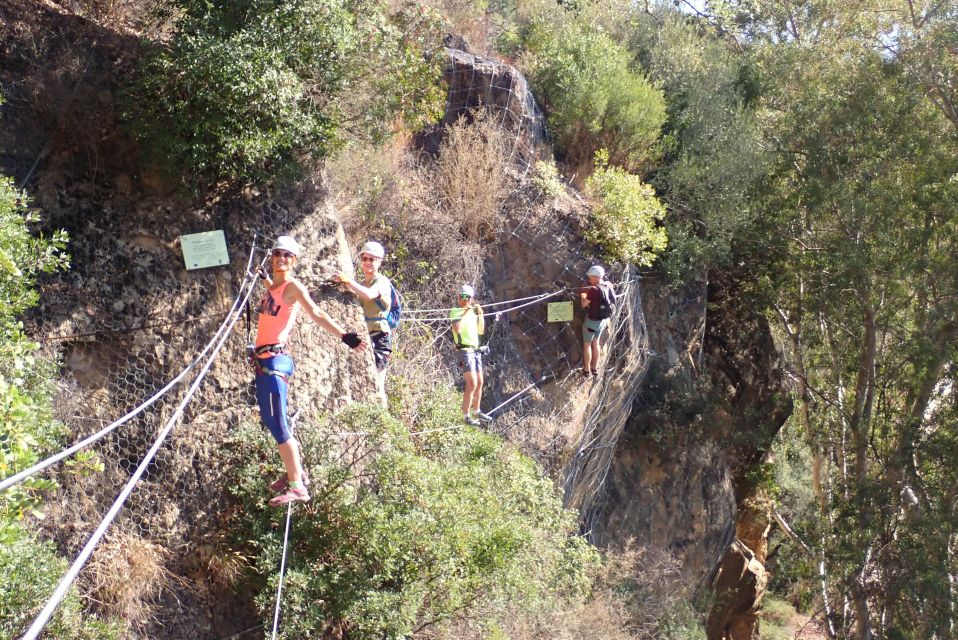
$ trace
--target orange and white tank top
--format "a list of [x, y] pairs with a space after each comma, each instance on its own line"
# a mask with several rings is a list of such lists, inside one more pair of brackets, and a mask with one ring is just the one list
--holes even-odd
[[285, 303], [283, 299], [284, 291], [291, 281], [287, 281], [272, 290], [267, 289], [260, 303], [255, 346], [259, 347], [266, 345], [285, 343], [287, 341], [299, 311], [300, 306], [297, 301], [290, 304]]

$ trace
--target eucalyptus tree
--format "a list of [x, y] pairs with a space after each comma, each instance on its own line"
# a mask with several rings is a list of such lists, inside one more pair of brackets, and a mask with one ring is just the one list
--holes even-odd
[[822, 512], [825, 600], [843, 604], [831, 611], [832, 632], [855, 637], [943, 637], [950, 634], [954, 603], [948, 588], [954, 569], [952, 534], [956, 519], [941, 482], [950, 448], [940, 445], [954, 426], [931, 411], [956, 352], [958, 285], [954, 265], [958, 252], [955, 205], [958, 194], [955, 129], [904, 66], [871, 48], [865, 30], [836, 37], [819, 27], [813, 42], [782, 40], [757, 52], [767, 83], [764, 125], [778, 158], [763, 193], [767, 213], [779, 217], [785, 259], [777, 277], [775, 310], [790, 341], [798, 394], [798, 418], [809, 437], [814, 455], [812, 479]]

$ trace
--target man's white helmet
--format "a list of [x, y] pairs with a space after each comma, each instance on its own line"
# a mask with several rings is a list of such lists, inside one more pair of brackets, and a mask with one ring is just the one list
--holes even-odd
[[282, 235], [277, 238], [272, 250], [285, 250], [297, 256], [301, 255], [301, 246], [290, 236], [286, 235]]
[[380, 259], [384, 258], [385, 252], [383, 245], [375, 241], [368, 241], [363, 246], [360, 252], [360, 255], [365, 254], [369, 254]]
[[471, 285], [467, 284], [463, 284], [460, 290], [460, 295], [465, 295], [470, 297], [474, 297], [475, 293], [474, 289]]
[[605, 277], [605, 271], [603, 267], [599, 265], [593, 265], [587, 270], [586, 275], [587, 277], [591, 276], [595, 276], [601, 278]]

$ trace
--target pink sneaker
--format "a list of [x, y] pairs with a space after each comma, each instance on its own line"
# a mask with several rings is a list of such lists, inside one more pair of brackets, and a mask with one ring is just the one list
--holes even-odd
[[[270, 491], [274, 493], [280, 493], [285, 491], [289, 486], [287, 473], [283, 473], [273, 482], [269, 486]], [[304, 486], [309, 486], [310, 482], [308, 473], [304, 468], [302, 478]]]
[[271, 499], [268, 504], [273, 507], [282, 506], [294, 502], [307, 502], [310, 498], [308, 491], [304, 488], [300, 489], [294, 488], [288, 488], [285, 492]]

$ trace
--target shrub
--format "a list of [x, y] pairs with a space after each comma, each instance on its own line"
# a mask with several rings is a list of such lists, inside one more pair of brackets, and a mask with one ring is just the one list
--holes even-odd
[[[546, 606], [559, 594], [578, 593], [587, 588], [587, 573], [596, 560], [595, 552], [574, 534], [575, 515], [563, 509], [557, 491], [532, 462], [491, 435], [476, 431], [437, 431], [412, 439], [403, 425], [378, 408], [355, 406], [338, 415], [331, 427], [335, 430], [371, 434], [344, 451], [318, 436], [319, 429], [301, 429], [303, 447], [313, 480], [313, 500], [295, 513], [292, 536], [294, 547], [284, 588], [284, 638], [315, 637], [316, 630], [338, 625], [352, 638], [405, 637], [419, 630], [459, 620], [483, 620], [503, 616], [509, 608], [532, 609]], [[266, 461], [276, 459], [275, 448], [259, 428], [249, 427], [240, 434], [230, 456], [242, 469], [235, 493], [244, 504], [258, 554], [257, 567], [270, 581], [258, 600], [266, 613], [271, 611], [280, 546], [275, 525], [280, 514], [263, 506]], [[420, 405], [418, 431], [458, 421], [454, 402]]]
[[222, 177], [267, 181], [300, 171], [305, 156], [325, 156], [340, 146], [346, 121], [376, 137], [382, 137], [384, 125], [398, 115], [416, 126], [439, 117], [442, 94], [439, 90], [438, 19], [410, 4], [391, 14], [376, 0], [325, 0], [217, 2], [194, 0], [169, 0], [162, 5], [174, 21], [172, 41], [148, 55], [128, 96], [131, 126], [146, 148], [175, 170], [189, 172], [194, 180]]
[[[0, 177], [0, 478], [5, 478], [35, 463], [40, 453], [54, 447], [61, 432], [52, 418], [50, 388], [54, 367], [35, 356], [37, 345], [26, 338], [15, 316], [36, 302], [35, 281], [38, 274], [64, 267], [69, 258], [61, 251], [67, 239], [65, 233], [55, 233], [50, 239], [30, 234], [29, 224], [37, 218], [27, 210], [26, 195], [17, 190], [9, 178]], [[23, 521], [27, 516], [42, 517], [39, 508], [43, 491], [54, 488], [53, 482], [40, 478], [30, 478], [0, 495], [0, 598], [0, 638], [17, 637], [35, 617], [65, 571], [65, 562], [58, 557], [52, 544], [39, 541], [24, 529]], [[91, 640], [120, 637], [118, 628], [82, 614], [76, 591], [71, 591], [45, 629], [45, 638]]]
[[[19, 637], [27, 628], [55, 588], [60, 578], [66, 571], [66, 562], [58, 557], [52, 543], [39, 541], [25, 533], [14, 541], [0, 545], [0, 575], [5, 576], [0, 583], [0, 637], [9, 638]], [[59, 640], [107, 640], [121, 637], [120, 628], [117, 624], [104, 622], [92, 616], [83, 616], [75, 589], [69, 592], [44, 630], [44, 637]]]
[[601, 246], [608, 260], [635, 263], [642, 266], [650, 266], [657, 256], [665, 249], [667, 242], [666, 230], [660, 224], [665, 216], [665, 208], [656, 196], [652, 187], [646, 184], [638, 177], [616, 167], [609, 167], [607, 154], [602, 150], [596, 154], [596, 171], [587, 182], [587, 189], [600, 200], [599, 205], [593, 210], [591, 224], [586, 234], [587, 239]]
[[470, 115], [461, 117], [449, 127], [441, 145], [436, 165], [436, 187], [451, 224], [457, 227], [464, 238], [477, 239], [494, 230], [498, 211], [505, 192], [506, 168], [508, 148], [504, 132], [486, 111], [478, 110]]
[[548, 114], [548, 121], [560, 152], [571, 166], [588, 163], [599, 148], [607, 148], [611, 163], [633, 170], [640, 168], [651, 156], [666, 118], [665, 103], [662, 91], [652, 85], [642, 73], [633, 69], [629, 52], [602, 32], [575, 21], [557, 25], [552, 19], [541, 18], [531, 22], [525, 35], [526, 55], [525, 61], [535, 93]]
[[558, 170], [554, 162], [550, 161], [537, 161], [535, 165], [535, 173], [531, 179], [532, 183], [542, 194], [551, 198], [556, 198], [564, 192], [565, 187], [562, 181]]

